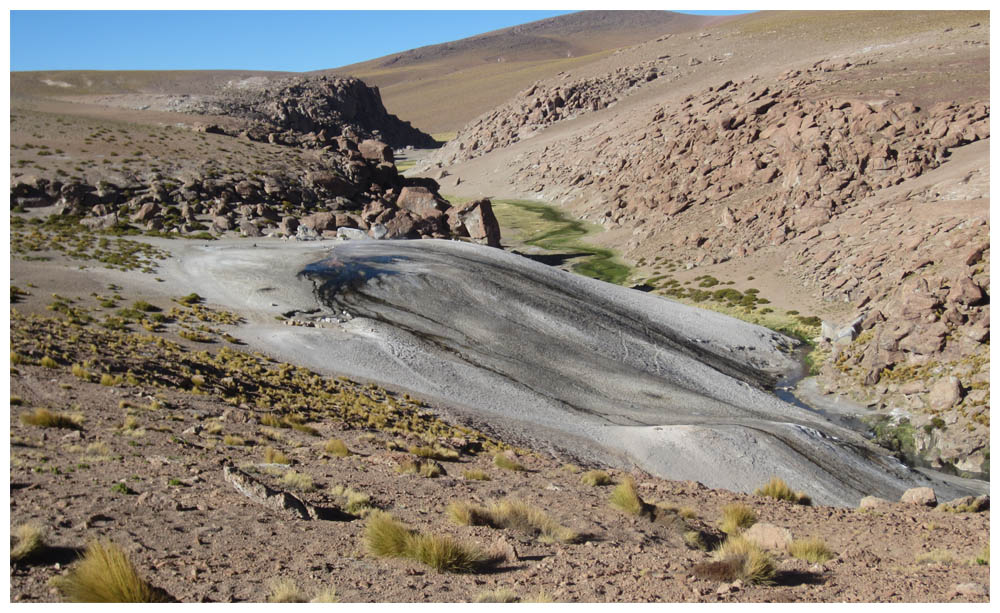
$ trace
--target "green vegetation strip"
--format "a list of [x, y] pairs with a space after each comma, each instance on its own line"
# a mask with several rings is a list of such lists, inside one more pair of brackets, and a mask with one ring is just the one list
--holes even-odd
[[599, 225], [569, 218], [555, 207], [539, 202], [523, 200], [498, 200], [493, 202], [494, 212], [502, 228], [514, 230], [523, 237], [523, 243], [555, 252], [581, 254], [580, 261], [572, 265], [571, 269], [579, 274], [619, 285], [626, 282], [630, 274], [630, 268], [620, 260], [614, 251], [586, 244], [580, 239], [603, 230]]

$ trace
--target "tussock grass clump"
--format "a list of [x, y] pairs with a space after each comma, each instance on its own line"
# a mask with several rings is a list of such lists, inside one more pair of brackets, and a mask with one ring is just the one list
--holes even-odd
[[368, 494], [340, 485], [338, 485], [331, 488], [331, 493], [336, 496], [346, 498], [346, 503], [344, 509], [349, 514], [361, 517], [365, 517], [375, 509], [370, 497]]
[[315, 603], [334, 603], [339, 602], [339, 598], [337, 596], [335, 588], [329, 588], [322, 590], [315, 595], [310, 602]]
[[686, 545], [692, 549], [704, 551], [708, 551], [708, 546], [701, 531], [695, 530], [689, 530], [684, 532], [683, 539]]
[[811, 563], [823, 563], [834, 558], [834, 553], [829, 550], [822, 539], [813, 537], [815, 538], [797, 539], [788, 544], [787, 549], [788, 553], [794, 557], [804, 560]]
[[492, 591], [483, 592], [476, 596], [474, 603], [517, 603], [521, 601], [520, 597], [512, 590], [505, 588], [500, 588]]
[[448, 515], [459, 525], [485, 525], [499, 529], [508, 528], [536, 536], [543, 542], [554, 542], [571, 543], [579, 540], [579, 535], [574, 531], [561, 525], [540, 509], [522, 501], [511, 499], [505, 499], [486, 507], [464, 502], [452, 502], [448, 508]]
[[924, 553], [917, 556], [916, 561], [919, 564], [950, 564], [954, 562], [954, 556], [949, 552], [941, 550], [932, 550], [932, 551]]
[[735, 503], [724, 506], [722, 510], [722, 518], [719, 525], [720, 529], [725, 533], [729, 535], [738, 535], [751, 526], [757, 521], [757, 517], [753, 509], [747, 505], [739, 503]]
[[498, 467], [506, 470], [517, 471], [525, 471], [526, 469], [524, 466], [505, 454], [500, 453], [494, 456], [494, 464]]
[[585, 473], [581, 476], [581, 482], [590, 486], [600, 486], [612, 484], [612, 479], [606, 472], [599, 470], [592, 470]]
[[422, 458], [444, 461], [451, 461], [459, 459], [459, 454], [456, 450], [449, 449], [434, 445], [436, 446], [412, 446], [408, 448], [408, 452]]
[[81, 560], [65, 576], [53, 578], [52, 583], [65, 599], [71, 602], [121, 602], [144, 603], [165, 602], [169, 599], [164, 591], [152, 586], [140, 577], [124, 552], [116, 545], [108, 541], [102, 542], [98, 541], [90, 544]]
[[612, 491], [609, 501], [612, 506], [630, 515], [639, 515], [648, 512], [648, 506], [639, 496], [635, 481], [631, 476], [626, 476]]
[[366, 528], [366, 542], [370, 551], [377, 556], [407, 558], [421, 562], [440, 572], [450, 572], [455, 573], [474, 572], [483, 568], [495, 560], [476, 547], [459, 542], [446, 536], [420, 533], [411, 530], [385, 512], [375, 512], [370, 515]]
[[45, 549], [45, 531], [43, 527], [36, 523], [29, 523], [16, 526], [11, 532], [11, 536], [15, 538], [15, 544], [11, 547], [10, 554], [10, 561], [17, 562], [29, 560], [35, 557]]
[[268, 603], [303, 603], [307, 601], [298, 588], [294, 581], [288, 580], [281, 580], [272, 584], [271, 591], [268, 597]]
[[324, 445], [324, 450], [334, 456], [339, 457], [346, 457], [353, 454], [352, 453], [345, 443], [339, 439], [329, 439]]
[[36, 426], [46, 428], [58, 428], [78, 430], [83, 430], [78, 420], [71, 416], [61, 413], [54, 413], [44, 408], [37, 408], [33, 413], [20, 415], [20, 420], [23, 424]]
[[92, 375], [82, 365], [74, 363], [71, 368], [71, 373], [76, 377], [85, 381], [91, 381]]
[[471, 469], [463, 472], [463, 478], [466, 480], [473, 480], [486, 481], [491, 480], [490, 475], [484, 471], [477, 469]]
[[223, 437], [223, 443], [228, 446], [243, 446], [247, 443], [244, 439], [238, 436], [228, 434]]
[[[689, 507], [684, 507], [668, 502], [656, 502], [655, 505], [656, 510], [672, 514], [684, 519], [693, 519], [697, 517], [697, 514], [695, 510]], [[657, 515], [662, 515], [662, 513], [657, 513]]]
[[[716, 551], [714, 555], [714, 561], [723, 563], [733, 574], [728, 580], [740, 579], [747, 583], [756, 584], [768, 584], [773, 582], [776, 570], [774, 559], [763, 549], [755, 543], [741, 536], [730, 536]], [[718, 572], [724, 569], [720, 567], [711, 569]]]
[[57, 368], [58, 366], [57, 362], [53, 359], [48, 356], [44, 356], [39, 360], [39, 365], [46, 368], [53, 369]]
[[285, 454], [269, 446], [265, 446], [263, 450], [263, 457], [264, 463], [271, 464], [290, 464], [290, 461]]
[[769, 497], [774, 499], [788, 501], [797, 504], [807, 506], [811, 506], [811, 498], [807, 495], [801, 492], [794, 492], [788, 485], [788, 484], [778, 477], [772, 477], [769, 482], [755, 491], [755, 495]]
[[287, 425], [282, 423], [282, 421], [272, 414], [266, 413], [258, 417], [258, 422], [262, 425], [271, 427], [275, 428], [282, 427], [287, 427]]
[[434, 460], [404, 460], [397, 467], [397, 471], [401, 474], [418, 474], [426, 478], [435, 478], [445, 473], [443, 467]]
[[298, 473], [294, 471], [288, 471], [282, 478], [282, 484], [285, 486], [299, 491], [306, 492], [312, 491], [314, 488], [312, 477], [308, 474]]

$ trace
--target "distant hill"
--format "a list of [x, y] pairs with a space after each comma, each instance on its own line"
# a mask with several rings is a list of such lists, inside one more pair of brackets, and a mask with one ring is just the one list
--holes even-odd
[[387, 109], [421, 129], [433, 133], [454, 131], [475, 117], [499, 104], [536, 81], [608, 56], [616, 49], [636, 44], [665, 35], [695, 30], [720, 19], [662, 11], [583, 11], [503, 29], [452, 42], [424, 47], [322, 72], [359, 77], [370, 85], [378, 86]]

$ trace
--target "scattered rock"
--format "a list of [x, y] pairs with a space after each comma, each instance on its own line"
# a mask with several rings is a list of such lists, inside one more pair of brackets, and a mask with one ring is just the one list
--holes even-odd
[[937, 500], [933, 489], [929, 487], [918, 487], [906, 490], [900, 498], [900, 502], [905, 503], [933, 507], [937, 505]]

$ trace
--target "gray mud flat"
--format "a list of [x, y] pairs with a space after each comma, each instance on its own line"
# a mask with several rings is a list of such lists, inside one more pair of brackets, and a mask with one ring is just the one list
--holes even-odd
[[[259, 325], [246, 328], [245, 340], [288, 360], [323, 372], [365, 378], [439, 401], [543, 449], [549, 445], [619, 466], [631, 462], [660, 477], [697, 480], [710, 487], [750, 492], [776, 474], [820, 504], [854, 505], [867, 494], [896, 499], [908, 487], [931, 484], [942, 498], [988, 490], [988, 484], [964, 480], [937, 480], [911, 470], [858, 435], [807, 410], [781, 401], [768, 391], [781, 375], [794, 367], [791, 340], [772, 331], [721, 315], [565, 272], [500, 250], [452, 241], [416, 241], [362, 241], [310, 246], [270, 243], [257, 248], [207, 247], [191, 250], [174, 265], [189, 286], [212, 301], [260, 313]], [[296, 311], [318, 327], [276, 326], [273, 314]]]

